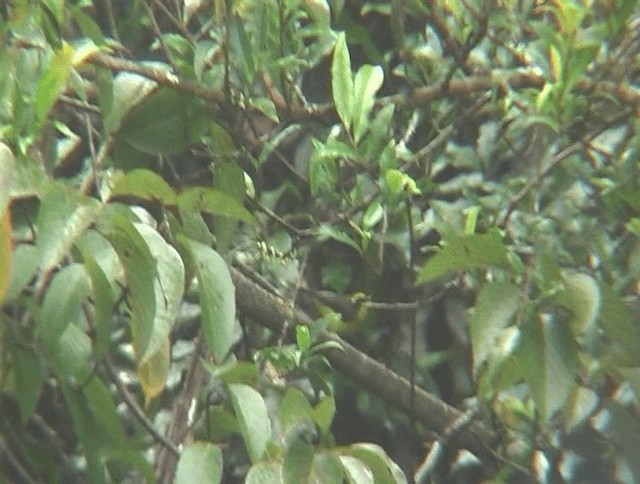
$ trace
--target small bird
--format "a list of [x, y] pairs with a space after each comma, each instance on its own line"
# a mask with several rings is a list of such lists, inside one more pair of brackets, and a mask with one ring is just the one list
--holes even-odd
[[330, 291], [320, 290], [316, 291], [303, 288], [301, 290], [302, 295], [301, 302], [303, 307], [312, 317], [321, 318], [327, 318], [330, 329], [340, 334], [352, 334], [358, 331], [365, 323], [368, 309], [365, 303], [369, 300], [364, 293], [359, 292], [349, 296]]

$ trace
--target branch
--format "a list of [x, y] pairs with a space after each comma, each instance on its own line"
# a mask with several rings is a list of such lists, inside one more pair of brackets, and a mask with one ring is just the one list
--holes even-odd
[[[335, 334], [324, 330], [319, 337], [319, 342], [333, 341], [338, 343], [343, 350], [328, 350], [325, 355], [336, 370], [393, 406], [407, 413], [411, 413], [411, 386], [408, 380], [395, 373], [380, 363], [354, 347]], [[303, 311], [290, 309], [286, 302], [253, 282], [234, 268], [230, 268], [232, 278], [236, 288], [236, 297], [238, 309], [247, 316], [276, 332], [285, 331], [285, 322], [300, 324], [310, 324], [311, 320]], [[464, 414], [420, 388], [416, 388], [414, 400], [415, 418], [431, 430], [441, 434], [462, 418]], [[468, 449], [486, 464], [491, 465], [495, 462], [495, 456], [491, 448], [493, 437], [479, 421], [475, 421], [452, 438], [452, 444]]]

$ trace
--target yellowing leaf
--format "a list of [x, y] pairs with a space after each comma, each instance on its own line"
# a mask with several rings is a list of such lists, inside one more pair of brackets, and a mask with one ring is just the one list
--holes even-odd
[[5, 210], [3, 214], [0, 217], [0, 304], [4, 299], [11, 278], [12, 268], [11, 262], [12, 256], [12, 250], [11, 235], [12, 231], [10, 214], [9, 210]]
[[170, 345], [168, 337], [163, 340], [157, 351], [149, 356], [139, 364], [137, 372], [140, 384], [142, 387], [145, 398], [145, 404], [148, 406], [152, 399], [162, 391], [165, 385], [169, 370], [170, 364]]

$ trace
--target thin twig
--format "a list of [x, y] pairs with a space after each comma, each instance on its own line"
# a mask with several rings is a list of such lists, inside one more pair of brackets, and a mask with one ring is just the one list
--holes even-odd
[[114, 384], [120, 395], [127, 406], [138, 420], [152, 436], [155, 440], [163, 445], [176, 456], [180, 456], [180, 452], [177, 446], [158, 431], [140, 407], [134, 397], [122, 382], [119, 377], [108, 356], [104, 361], [103, 364], [111, 380]]

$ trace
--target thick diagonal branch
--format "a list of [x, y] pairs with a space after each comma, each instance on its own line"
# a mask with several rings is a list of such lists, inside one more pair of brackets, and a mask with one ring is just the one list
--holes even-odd
[[[409, 413], [411, 409], [411, 386], [408, 380], [400, 376], [369, 356], [354, 347], [335, 334], [325, 330], [319, 338], [320, 342], [335, 341], [339, 343], [343, 350], [330, 350], [325, 354], [335, 370], [346, 376], [364, 388], [402, 411]], [[286, 322], [293, 324], [309, 324], [311, 320], [305, 313], [299, 310], [293, 310], [281, 299], [266, 290], [235, 269], [231, 268], [231, 275], [236, 288], [236, 297], [238, 308], [243, 314], [279, 333], [285, 330]], [[454, 422], [460, 419], [463, 413], [423, 390], [418, 388], [415, 393], [415, 417], [429, 429], [441, 434]], [[480, 422], [474, 422], [452, 440], [452, 444], [470, 451], [484, 462], [491, 465], [495, 460], [495, 456], [491, 450], [492, 436]]]

